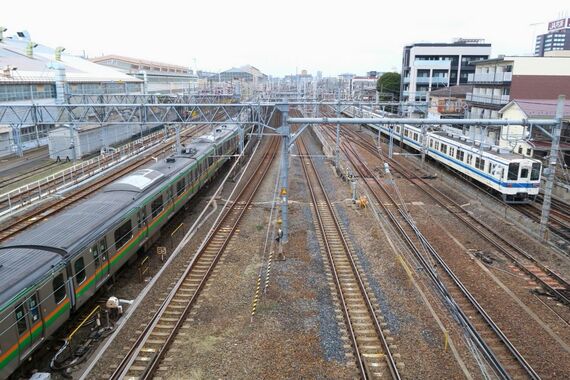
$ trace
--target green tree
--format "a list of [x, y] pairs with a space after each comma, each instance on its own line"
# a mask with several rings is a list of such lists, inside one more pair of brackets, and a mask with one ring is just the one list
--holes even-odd
[[400, 90], [401, 74], [394, 72], [387, 72], [380, 77], [377, 82], [377, 90], [380, 94], [380, 100], [395, 100], [399, 99]]

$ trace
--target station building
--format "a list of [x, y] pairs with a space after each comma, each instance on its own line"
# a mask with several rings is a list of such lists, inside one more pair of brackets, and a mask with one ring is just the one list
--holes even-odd
[[90, 61], [113, 68], [128, 75], [139, 79], [144, 82], [146, 93], [177, 94], [184, 94], [194, 92], [198, 89], [198, 77], [190, 68], [178, 65], [163, 63], [147, 60], [116, 55], [107, 55], [99, 57], [93, 58]]
[[[120, 72], [111, 68], [99, 65], [81, 57], [66, 54], [63, 47], [52, 48], [32, 41], [29, 32], [18, 32], [12, 36], [6, 36], [5, 31], [0, 32], [0, 104], [46, 104], [65, 103], [71, 94], [112, 94], [141, 93], [143, 81]], [[17, 125], [17, 119], [0, 126], [0, 157], [16, 153], [20, 153], [24, 150], [46, 145], [48, 132], [56, 125]]]

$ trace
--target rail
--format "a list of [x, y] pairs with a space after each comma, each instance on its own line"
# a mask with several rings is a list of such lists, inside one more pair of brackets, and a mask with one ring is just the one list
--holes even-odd
[[152, 377], [176, 336], [178, 331], [182, 325], [236, 229], [243, 215], [247, 209], [257, 191], [275, 156], [279, 141], [276, 137], [272, 137], [264, 156], [259, 162], [235, 199], [228, 207], [194, 258], [169, 294], [118, 366], [110, 378], [114, 379], [131, 378], [147, 379]]
[[[352, 256], [350, 248], [313, 162], [308, 153], [303, 138], [297, 140], [297, 145], [304, 162], [302, 166], [306, 177], [323, 242], [332, 271], [343, 312], [357, 360], [358, 367], [362, 378], [367, 379], [372, 375], [383, 376], [383, 372], [379, 372], [382, 358], [385, 358], [389, 373], [395, 379], [401, 378], [394, 358], [371, 301], [369, 297], [361, 275]], [[361, 352], [367, 349], [362, 348], [362, 339], [366, 338], [366, 327], [360, 329], [355, 327], [354, 320], [358, 320], [361, 325], [366, 319], [356, 313], [359, 303], [363, 303], [368, 311], [368, 315], [377, 337], [381, 344], [383, 353], [373, 347], [372, 352]], [[350, 290], [355, 282], [358, 287], [360, 298]], [[350, 263], [351, 277], [343, 268], [346, 262]], [[350, 300], [345, 297], [345, 293], [350, 296]], [[337, 249], [342, 245], [342, 250]]]

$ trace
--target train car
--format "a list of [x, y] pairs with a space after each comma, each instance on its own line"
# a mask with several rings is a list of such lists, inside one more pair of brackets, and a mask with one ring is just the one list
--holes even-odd
[[[512, 153], [507, 153], [481, 148], [445, 131], [426, 132], [426, 155], [446, 166], [466, 176], [499, 194], [506, 203], [527, 203], [534, 201], [540, 190], [541, 165], [540, 161]], [[418, 151], [422, 151], [422, 133], [421, 128], [410, 125], [396, 125], [391, 128], [385, 125], [380, 125], [373, 128], [379, 128], [382, 133]], [[367, 110], [360, 110], [353, 107], [345, 110], [346, 116], [371, 117], [379, 116]]]
[[46, 338], [50, 336], [129, 260], [139, 251], [147, 249], [158, 236], [162, 226], [195, 195], [202, 186], [207, 183], [239, 145], [238, 126], [224, 125], [215, 128], [213, 132], [195, 140], [183, 148], [182, 152], [137, 171], [108, 185], [95, 195], [65, 210], [8, 240], [0, 248], [0, 378], [6, 378], [18, 368]]

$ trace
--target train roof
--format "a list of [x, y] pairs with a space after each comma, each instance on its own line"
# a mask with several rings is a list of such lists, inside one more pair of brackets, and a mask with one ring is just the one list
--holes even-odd
[[[48, 251], [40, 249], [28, 248], [10, 248], [6, 249], [0, 249], [0, 310], [4, 309], [3, 305], [27, 287], [37, 281], [44, 275], [47, 270], [56, 266], [62, 261], [61, 255], [53, 251]], [[45, 268], [45, 270], [38, 270], [38, 268]]]
[[212, 147], [212, 142], [218, 142], [236, 130], [229, 127], [223, 128], [217, 127], [208, 139], [198, 139], [188, 144], [191, 153], [171, 156], [175, 160], [161, 160], [122, 178], [108, 185], [92, 196], [23, 231], [0, 245], [0, 306], [21, 291], [35, 283], [54, 266], [63, 262], [92, 240], [102, 228], [109, 228], [122, 219], [129, 208], [141, 203], [149, 193], [167, 178], [176, 174], [198, 159]]

